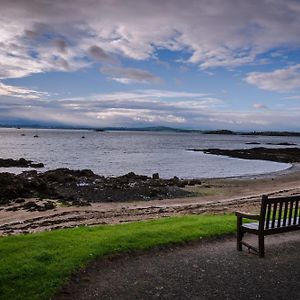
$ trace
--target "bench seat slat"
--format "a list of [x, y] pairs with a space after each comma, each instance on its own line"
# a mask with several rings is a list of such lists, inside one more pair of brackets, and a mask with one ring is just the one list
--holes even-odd
[[[295, 225], [287, 225], [289, 224], [281, 225], [283, 224], [283, 220], [281, 219], [278, 225], [278, 221], [277, 219], [274, 223], [274, 227], [272, 229], [271, 226], [272, 221], [269, 221], [269, 226], [265, 226], [264, 230], [273, 229], [288, 227], [295, 227]], [[242, 228], [254, 230], [258, 230], [259, 228], [259, 222], [256, 222], [252, 223], [244, 223], [242, 226]], [[296, 224], [299, 224], [299, 218], [298, 216], [296, 219]]]

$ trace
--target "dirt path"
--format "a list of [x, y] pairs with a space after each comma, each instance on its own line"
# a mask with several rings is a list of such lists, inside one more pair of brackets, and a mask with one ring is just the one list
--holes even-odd
[[231, 237], [221, 238], [213, 240], [205, 240], [190, 245], [146, 252], [101, 259], [92, 263], [83, 271], [73, 277], [69, 284], [62, 289], [55, 299], [59, 300], [74, 299], [82, 300], [97, 299], [201, 299], [207, 300], [212, 299], [268, 299], [273, 300], [300, 299], [300, 265], [299, 256], [300, 238], [299, 231], [275, 236], [266, 237], [266, 257], [262, 259], [255, 255], [246, 251], [240, 252], [235, 251], [235, 239]]

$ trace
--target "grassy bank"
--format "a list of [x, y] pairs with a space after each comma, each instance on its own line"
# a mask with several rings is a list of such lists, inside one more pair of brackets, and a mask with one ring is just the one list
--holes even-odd
[[85, 227], [47, 232], [36, 234], [13, 236], [0, 238], [0, 299], [47, 299], [52, 296], [62, 283], [67, 279], [71, 272], [83, 266], [89, 261], [97, 257], [119, 252], [124, 252], [137, 249], [145, 249], [160, 245], [183, 242], [213, 236], [235, 232], [235, 217], [231, 215], [223, 215], [221, 216], [190, 216], [167, 218], [158, 220], [110, 226], [106, 225], [94, 227]]

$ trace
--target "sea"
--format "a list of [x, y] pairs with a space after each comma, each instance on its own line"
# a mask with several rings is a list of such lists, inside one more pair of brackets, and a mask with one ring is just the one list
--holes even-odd
[[[286, 137], [233, 135], [215, 135], [196, 133], [164, 132], [107, 131], [101, 132], [89, 130], [34, 129], [0, 128], [0, 158], [9, 158], [18, 159], [22, 157], [29, 160], [44, 163], [45, 168], [39, 169], [39, 172], [57, 168], [84, 169], [90, 169], [99, 175], [110, 176], [117, 176], [132, 172], [148, 176], [158, 172], [162, 178], [171, 178], [175, 176], [182, 178], [214, 178], [253, 175], [269, 173], [287, 169], [292, 165], [268, 161], [239, 159], [222, 156], [217, 156], [187, 150], [193, 148], [199, 148], [204, 149], [208, 148], [239, 149], [257, 147], [284, 147], [273, 145], [267, 145], [267, 143], [280, 143], [285, 142], [298, 144], [294, 147], [300, 146], [300, 137]], [[19, 173], [26, 169], [14, 168], [1, 168], [0, 172], [10, 172]], [[248, 142], [259, 142], [261, 145], [249, 145]]]

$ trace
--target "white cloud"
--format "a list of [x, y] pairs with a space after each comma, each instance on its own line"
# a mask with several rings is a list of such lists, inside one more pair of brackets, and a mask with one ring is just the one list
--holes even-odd
[[39, 99], [48, 95], [47, 93], [33, 90], [21, 87], [14, 86], [5, 84], [1, 82], [0, 83], [0, 96], [7, 96], [19, 98], [28, 99]]
[[10, 99], [0, 98], [0, 121], [11, 120], [20, 120], [28, 124], [39, 122], [46, 124], [105, 127], [118, 126], [126, 126], [130, 127], [163, 125], [183, 128], [216, 129], [224, 128], [236, 130], [299, 130], [300, 107], [271, 109], [233, 111], [227, 108], [222, 100], [214, 98], [210, 95], [184, 92], [174, 92], [159, 90], [142, 90], [137, 91], [95, 95], [79, 98], [45, 100], [25, 99], [15, 97]]
[[255, 103], [254, 105], [253, 103], [253, 108], [258, 109], [267, 109], [267, 106], [263, 104], [259, 103]]
[[286, 97], [283, 99], [292, 100], [300, 100], [300, 95], [296, 95], [292, 96]]
[[[155, 58], [157, 49], [183, 50], [190, 54], [188, 61], [204, 69], [215, 67], [233, 67], [257, 61], [257, 56], [272, 49], [290, 47], [299, 48], [300, 44], [299, 30], [300, 26], [300, 2], [292, 0], [255, 0], [251, 1], [221, 0], [190, 0], [187, 4], [177, 0], [153, 1], [143, 0], [120, 1], [69, 0], [61, 1], [1, 0], [0, 5], [0, 62], [1, 78], [20, 77], [51, 70], [75, 70], [89, 65], [85, 57], [91, 56], [101, 62], [109, 60], [115, 54], [139, 60]], [[55, 62], [60, 59], [64, 59], [63, 67]], [[127, 80], [116, 77], [120, 81]], [[30, 53], [35, 51], [36, 55]]]
[[270, 72], [252, 72], [247, 74], [245, 79], [248, 83], [256, 86], [261, 89], [272, 91], [283, 92], [288, 92], [300, 88], [300, 64], [299, 64], [283, 69], [278, 69], [274, 71]]

